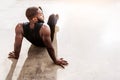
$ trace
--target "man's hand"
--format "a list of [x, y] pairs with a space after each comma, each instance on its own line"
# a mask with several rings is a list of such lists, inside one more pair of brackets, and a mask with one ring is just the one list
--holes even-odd
[[18, 59], [19, 57], [20, 56], [15, 56], [15, 52], [13, 51], [9, 53], [8, 58]]
[[63, 58], [61, 58], [55, 62], [55, 64], [61, 66], [63, 69], [65, 65], [68, 65], [68, 63], [65, 59], [64, 61]]

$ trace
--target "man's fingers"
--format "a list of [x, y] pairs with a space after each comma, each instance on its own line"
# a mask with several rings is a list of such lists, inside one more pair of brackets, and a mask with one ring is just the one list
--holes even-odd
[[63, 68], [65, 67], [61, 64], [59, 65]]
[[12, 52], [10, 52], [9, 55], [12, 55]]
[[63, 60], [63, 58], [60, 58], [60, 60]]
[[9, 55], [10, 56], [14, 57], [13, 56], [15, 57], [14, 53], [10, 52]]
[[63, 58], [60, 58], [58, 61], [57, 65], [61, 66], [63, 69], [65, 65], [68, 65], [68, 63], [65, 59], [64, 61]]
[[19, 58], [15, 56], [14, 52], [10, 52], [8, 56], [8, 58], [12, 58], [17, 59]]
[[66, 62], [68, 62], [62, 58], [60, 58], [61, 61]]
[[64, 65], [68, 65], [68, 62], [64, 60], [61, 60], [61, 63]]
[[9, 54], [8, 58], [13, 57], [13, 55]]
[[63, 65], [68, 65], [68, 63], [66, 62], [62, 62]]
[[14, 51], [10, 52], [9, 51], [9, 55], [14, 55]]

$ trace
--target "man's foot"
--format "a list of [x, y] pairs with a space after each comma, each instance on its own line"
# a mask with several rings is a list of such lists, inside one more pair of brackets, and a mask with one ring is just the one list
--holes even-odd
[[55, 15], [57, 20], [59, 19], [59, 15], [57, 14]]
[[14, 52], [10, 52], [8, 58], [18, 59], [17, 55], [16, 57]]
[[51, 28], [55, 27], [55, 25], [56, 25], [59, 18], [59, 15], [57, 14], [51, 14], [48, 19], [48, 20], [47, 24], [51, 27], [53, 27]]

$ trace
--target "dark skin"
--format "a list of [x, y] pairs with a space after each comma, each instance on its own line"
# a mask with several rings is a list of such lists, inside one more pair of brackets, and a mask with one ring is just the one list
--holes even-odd
[[[50, 34], [51, 36], [51, 32], [49, 26], [48, 26], [44, 24], [41, 28], [39, 32], [40, 38], [41, 36], [46, 47], [49, 54], [49, 55], [55, 64], [60, 66], [64, 68], [65, 65], [68, 65], [68, 63], [65, 59], [64, 61], [63, 58], [58, 59], [56, 58], [54, 49], [52, 43], [51, 38]], [[23, 38], [23, 32], [24, 34], [23, 30], [22, 26], [24, 26], [20, 23], [16, 26], [15, 30], [15, 34], [17, 35], [15, 35], [14, 50], [12, 53], [11, 51], [8, 58], [12, 58], [17, 59], [19, 58], [19, 56], [21, 49]], [[30, 27], [31, 29], [34, 28], [34, 24], [39, 21], [38, 20], [38, 19], [43, 20], [44, 20], [44, 16], [41, 10], [39, 8], [38, 13], [38, 14], [31, 19], [29, 19], [30, 23]]]

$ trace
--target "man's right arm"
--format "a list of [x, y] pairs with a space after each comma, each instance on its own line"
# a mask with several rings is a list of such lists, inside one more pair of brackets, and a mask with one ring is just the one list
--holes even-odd
[[15, 29], [15, 38], [14, 47], [14, 51], [10, 52], [9, 57], [9, 58], [13, 58], [18, 59], [19, 57], [20, 52], [23, 38], [23, 31], [22, 24], [18, 24]]

